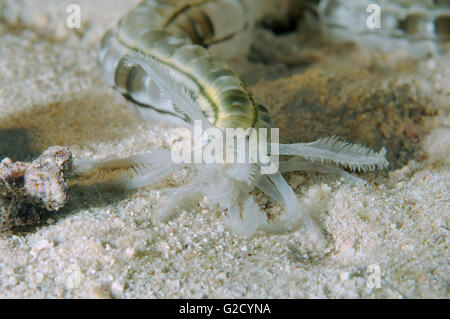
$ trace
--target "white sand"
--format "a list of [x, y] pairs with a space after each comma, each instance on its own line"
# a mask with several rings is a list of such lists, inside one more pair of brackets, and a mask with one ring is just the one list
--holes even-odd
[[[428, 96], [430, 105], [440, 113], [419, 124], [430, 128], [418, 147], [424, 159], [417, 159], [364, 187], [348, 185], [332, 176], [301, 173], [292, 174], [287, 179], [302, 200], [313, 208], [323, 231], [327, 232], [333, 252], [316, 258], [301, 229], [290, 234], [273, 236], [261, 235], [248, 239], [238, 237], [223, 227], [222, 212], [210, 208], [201, 202], [166, 224], [156, 223], [153, 219], [163, 193], [147, 188], [131, 193], [105, 192], [96, 187], [73, 187], [69, 205], [41, 225], [26, 232], [1, 235], [0, 240], [0, 297], [39, 298], [107, 297], [128, 298], [219, 298], [223, 297], [272, 298], [374, 298], [449, 297], [449, 163], [450, 131], [448, 118], [450, 71], [447, 57], [437, 62], [430, 60], [419, 64], [425, 70], [406, 79], [417, 96]], [[104, 0], [81, 0], [84, 28], [79, 34], [64, 28], [65, 6], [73, 1], [18, 1], [0, 0], [0, 5], [18, 12], [15, 29], [0, 23], [0, 155], [22, 160], [56, 144], [70, 147], [75, 155], [101, 158], [111, 154], [125, 155], [142, 152], [149, 146], [160, 147], [168, 143], [170, 132], [168, 128], [155, 125], [148, 127], [132, 117], [123, 99], [102, 82], [96, 56], [102, 33], [138, 1]], [[266, 74], [269, 79], [255, 86], [255, 92], [268, 90], [284, 79], [270, 80], [281, 66], [275, 63], [266, 66], [241, 62], [243, 77], [257, 78]], [[381, 288], [367, 287], [368, 266], [373, 264], [380, 266]], [[162, 186], [179, 186], [184, 177], [180, 174]], [[271, 90], [265, 100], [281, 98], [283, 91]], [[431, 81], [421, 81], [429, 67]], [[258, 198], [263, 204], [268, 199]]]

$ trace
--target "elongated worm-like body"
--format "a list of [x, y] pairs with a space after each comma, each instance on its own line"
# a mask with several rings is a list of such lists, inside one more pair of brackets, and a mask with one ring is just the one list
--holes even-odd
[[236, 44], [247, 43], [244, 39], [251, 30], [253, 22], [247, 16], [249, 8], [244, 0], [194, 1], [171, 1], [149, 0], [144, 2], [122, 19], [116, 28], [108, 32], [104, 37], [99, 58], [105, 80], [121, 92], [143, 107], [151, 108], [161, 114], [179, 117], [171, 102], [140, 66], [127, 67], [126, 57], [135, 54], [143, 54], [154, 59], [167, 69], [174, 78], [195, 94], [198, 105], [209, 120], [219, 127], [271, 127], [271, 121], [264, 106], [256, 103], [251, 93], [249, 93], [245, 85], [221, 58], [210, 54], [207, 48], [214, 51], [216, 45], [227, 43], [233, 47], [232, 42]]

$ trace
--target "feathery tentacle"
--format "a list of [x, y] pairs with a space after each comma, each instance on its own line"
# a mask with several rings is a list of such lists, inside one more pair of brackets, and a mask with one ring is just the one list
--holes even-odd
[[339, 140], [336, 136], [331, 136], [333, 137], [322, 138], [314, 142], [308, 143], [286, 144], [279, 144], [279, 155], [295, 155], [300, 156], [311, 161], [330, 162], [341, 165], [354, 171], [356, 170], [360, 171], [373, 170], [377, 168], [385, 168], [389, 164], [385, 157], [386, 153], [386, 149], [382, 148], [380, 152], [376, 152], [371, 149], [361, 145], [352, 144], [345, 142]]

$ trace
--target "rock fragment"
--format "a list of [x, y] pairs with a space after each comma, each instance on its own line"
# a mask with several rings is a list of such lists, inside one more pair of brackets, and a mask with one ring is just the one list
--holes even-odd
[[39, 157], [31, 163], [15, 162], [8, 158], [4, 158], [0, 163], [0, 231], [8, 230], [17, 226], [34, 225], [40, 223], [40, 215], [46, 211], [56, 211], [65, 205], [68, 199], [66, 177], [72, 170], [72, 155], [68, 149], [60, 146], [53, 146], [48, 149]]

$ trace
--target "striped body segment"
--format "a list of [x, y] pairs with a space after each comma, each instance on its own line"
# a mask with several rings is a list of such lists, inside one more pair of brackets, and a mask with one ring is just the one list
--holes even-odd
[[[149, 111], [184, 121], [189, 121], [176, 110], [176, 106], [152, 80], [140, 66], [127, 67], [126, 57], [137, 54], [149, 56], [159, 62], [177, 82], [186, 87], [194, 96], [198, 105], [208, 120], [218, 127], [227, 128], [271, 127], [271, 121], [265, 107], [256, 103], [252, 95], [237, 75], [221, 58], [209, 52], [220, 52], [224, 48], [237, 48], [242, 43], [248, 45], [249, 41], [245, 41], [252, 30], [251, 5], [254, 1], [242, 0], [173, 0], [169, 1], [155, 0], [148, 0], [143, 2], [120, 21], [116, 28], [107, 32], [104, 37], [99, 55], [103, 76], [107, 83], [138, 104], [138, 108], [144, 116]], [[226, 51], [225, 56], [236, 52]]]

